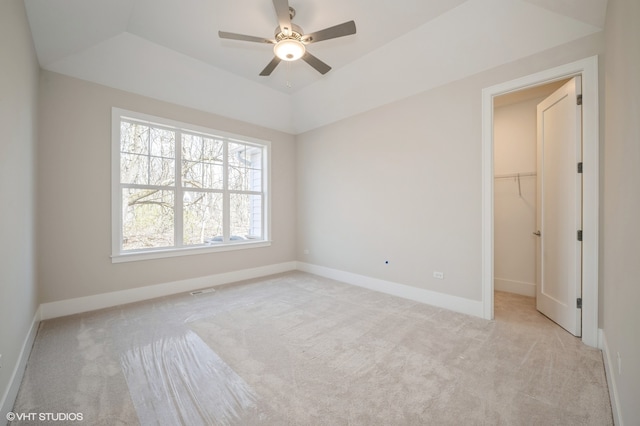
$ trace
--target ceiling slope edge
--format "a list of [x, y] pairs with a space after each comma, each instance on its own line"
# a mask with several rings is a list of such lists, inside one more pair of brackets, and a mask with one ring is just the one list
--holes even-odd
[[73, 4], [69, 1], [62, 2], [46, 0], [25, 0], [24, 3], [33, 39], [39, 62], [43, 68], [67, 56], [84, 50], [95, 44], [113, 37], [126, 30], [134, 4], [129, 0], [111, 0], [107, 2], [77, 2]]
[[[292, 108], [295, 134], [299, 134], [411, 96], [510, 62], [529, 56], [601, 31], [601, 28], [556, 13], [524, 1], [512, 0], [470, 0], [466, 3], [336, 71], [333, 78], [320, 81], [294, 94]], [[546, 29], [542, 34], [540, 28]]]
[[607, 0], [522, 0], [556, 13], [573, 18], [582, 22], [604, 29], [606, 16]]
[[291, 134], [294, 133], [290, 96], [235, 75], [132, 34], [125, 32], [72, 55], [43, 67], [47, 70], [129, 92], [219, 115]]

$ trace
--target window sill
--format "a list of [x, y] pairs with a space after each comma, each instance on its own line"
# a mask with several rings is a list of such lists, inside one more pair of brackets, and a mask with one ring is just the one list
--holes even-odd
[[267, 247], [271, 245], [271, 241], [257, 241], [255, 242], [243, 242], [233, 243], [216, 246], [204, 246], [180, 248], [173, 248], [150, 251], [138, 251], [113, 255], [111, 257], [112, 263], [120, 263], [158, 259], [164, 258], [203, 254], [219, 252], [240, 250]]

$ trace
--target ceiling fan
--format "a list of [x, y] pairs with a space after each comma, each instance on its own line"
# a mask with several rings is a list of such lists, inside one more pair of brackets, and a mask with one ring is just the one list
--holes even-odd
[[307, 51], [306, 46], [313, 43], [354, 34], [356, 33], [356, 26], [353, 20], [309, 34], [305, 34], [302, 28], [291, 22], [295, 14], [295, 10], [288, 5], [288, 0], [272, 0], [275, 9], [279, 24], [275, 31], [275, 39], [270, 39], [222, 31], [218, 32], [219, 38], [270, 44], [274, 44], [274, 59], [261, 71], [260, 76], [269, 76], [282, 60], [287, 61], [303, 60], [323, 75], [330, 71], [331, 67]]

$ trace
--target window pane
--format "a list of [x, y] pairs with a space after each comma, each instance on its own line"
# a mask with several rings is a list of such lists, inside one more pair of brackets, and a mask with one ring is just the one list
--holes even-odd
[[170, 130], [155, 128], [150, 128], [150, 154], [154, 156], [169, 158], [175, 158], [175, 132]]
[[175, 173], [175, 133], [169, 130], [154, 128], [135, 123], [121, 122], [121, 183], [152, 185], [173, 185]]
[[246, 166], [246, 160], [245, 155], [246, 145], [235, 143], [229, 142], [228, 147], [229, 165], [232, 166], [242, 166], [242, 167]]
[[229, 189], [241, 191], [262, 191], [262, 168], [263, 148], [236, 143], [229, 143]]
[[257, 168], [262, 168], [262, 149], [258, 147], [247, 146], [245, 155], [248, 167]]
[[183, 137], [182, 149], [183, 155], [183, 161], [182, 178], [184, 187], [215, 189], [223, 189], [223, 150], [224, 142], [196, 135], [185, 134]]
[[191, 191], [184, 191], [183, 230], [183, 239], [185, 245], [214, 244], [223, 242], [223, 228], [223, 195], [220, 193], [214, 193]]
[[149, 159], [148, 155], [130, 154], [121, 153], [120, 157], [121, 163], [121, 183], [132, 184], [148, 184]]
[[182, 186], [189, 188], [223, 189], [223, 168], [222, 164], [213, 164], [189, 161], [183, 161], [182, 176]]
[[231, 238], [240, 237], [236, 239], [263, 239], [262, 226], [262, 195], [236, 194], [230, 194], [230, 230]]
[[185, 133], [182, 137], [182, 146], [183, 158], [186, 160], [223, 163], [223, 150], [224, 142], [203, 136], [189, 134]]
[[209, 162], [216, 162], [222, 164], [223, 160], [223, 152], [224, 142], [219, 140], [215, 140], [210, 138], [203, 138], [203, 153], [202, 160]]
[[205, 188], [214, 189], [223, 189], [223, 164], [207, 164], [205, 163], [203, 167], [203, 178], [202, 182]]
[[229, 189], [234, 190], [248, 190], [249, 182], [247, 170], [246, 168], [234, 166], [230, 166], [229, 171]]
[[182, 134], [182, 155], [183, 159], [188, 160], [197, 161], [201, 160], [202, 156], [202, 139], [201, 137], [189, 134]]
[[121, 152], [129, 153], [148, 154], [149, 152], [149, 127], [138, 123], [123, 122], [121, 124]]
[[152, 157], [150, 158], [149, 179], [149, 185], [168, 186], [174, 186], [174, 181], [175, 173], [174, 169], [175, 165], [175, 160], [167, 158]]
[[167, 190], [149, 190], [125, 188], [122, 193], [123, 227], [123, 235], [122, 250], [128, 250], [174, 246], [174, 192]]
[[183, 161], [182, 172], [182, 185], [185, 187], [193, 187], [197, 188], [201, 187], [201, 177], [203, 172], [202, 168], [202, 164], [198, 162], [188, 161]]
[[262, 169], [248, 169], [248, 190], [253, 191], [262, 191]]
[[229, 189], [241, 191], [262, 191], [262, 170], [240, 167], [231, 166], [229, 169]]

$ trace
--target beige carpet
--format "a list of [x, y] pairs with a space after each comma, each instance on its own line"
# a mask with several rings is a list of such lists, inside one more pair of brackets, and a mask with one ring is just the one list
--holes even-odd
[[[612, 419], [601, 352], [588, 347], [535, 311], [533, 299], [506, 293], [496, 293], [496, 321], [487, 321], [389, 296], [300, 272], [294, 272], [218, 288], [216, 292], [194, 296], [186, 294], [42, 322], [14, 409], [16, 413], [82, 413], [83, 421], [69, 424], [116, 425], [564, 425], [609, 425]], [[40, 424], [16, 421], [12, 424]]]

